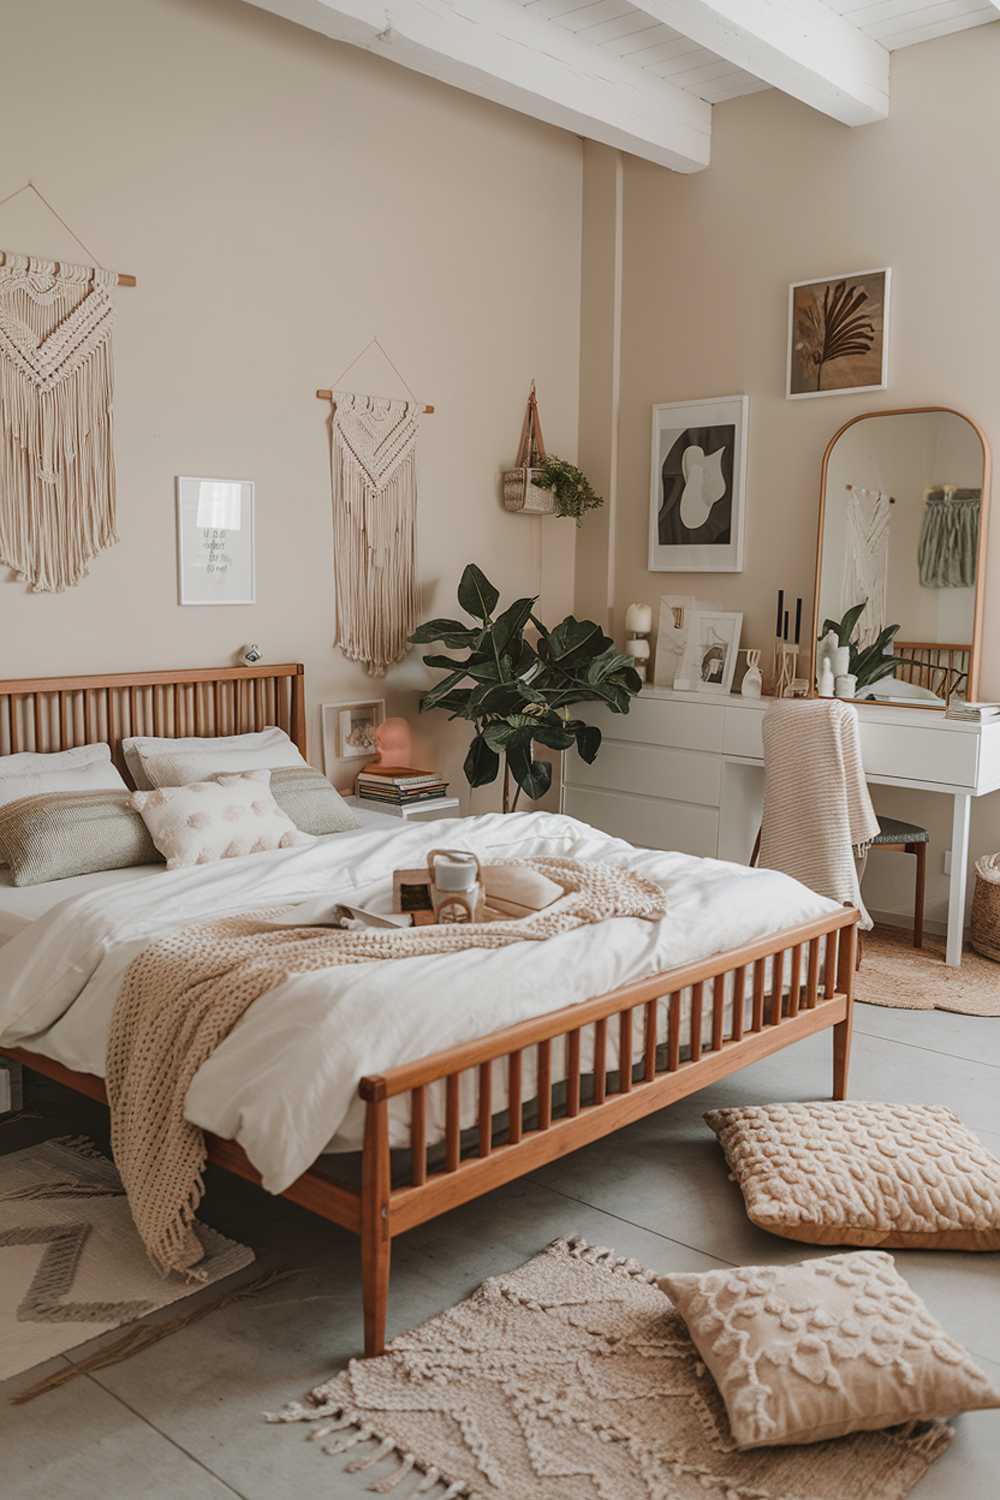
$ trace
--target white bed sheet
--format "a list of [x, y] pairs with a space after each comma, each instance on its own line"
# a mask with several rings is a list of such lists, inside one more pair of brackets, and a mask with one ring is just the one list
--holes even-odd
[[[566, 933], [540, 944], [427, 956], [294, 975], [254, 1003], [193, 1079], [184, 1110], [191, 1122], [241, 1144], [271, 1192], [281, 1192], [326, 1149], [356, 1151], [362, 1142], [363, 1106], [357, 1095], [357, 1079], [660, 971], [666, 971], [821, 917], [839, 908], [783, 875], [674, 853], [639, 850], [570, 818], [537, 812], [364, 829], [303, 847], [140, 878], [88, 893], [42, 918], [0, 949], [0, 1043], [25, 1045], [74, 1069], [102, 1075], [110, 1019], [125, 967], [148, 942], [178, 924], [317, 896], [389, 907], [392, 869], [422, 864], [429, 849], [448, 844], [473, 850], [486, 860], [549, 854], [627, 865], [663, 885], [669, 914], [656, 924], [625, 917]], [[395, 1100], [390, 1116], [391, 1145], [408, 1145], [408, 1099]], [[463, 1098], [464, 1122], [474, 1119], [474, 1077], [468, 1077]], [[434, 1090], [430, 1101], [432, 1141], [444, 1124]], [[525, 1098], [533, 1088], [534, 1053], [528, 1053]], [[617, 1032], [609, 1027], [610, 1066], [614, 1064]], [[503, 1079], [497, 1076], [496, 1104], [503, 1105]], [[661, 1007], [657, 1034], [665, 1035], [665, 1007]], [[584, 1069], [591, 1065], [585, 1032]]]
[[0, 865], [0, 946], [65, 901], [111, 886], [120, 886], [135, 880], [164, 874], [163, 864], [150, 865], [93, 873], [21, 887], [13, 886], [9, 867]]

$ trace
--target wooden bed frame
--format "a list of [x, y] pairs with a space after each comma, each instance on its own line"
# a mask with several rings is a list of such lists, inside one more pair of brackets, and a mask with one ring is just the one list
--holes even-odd
[[[376, 1356], [384, 1350], [391, 1242], [399, 1234], [617, 1130], [824, 1028], [833, 1028], [833, 1097], [845, 1098], [851, 1041], [858, 911], [847, 907], [832, 916], [559, 1009], [358, 1081], [365, 1117], [360, 1190], [335, 1183], [320, 1157], [282, 1196], [359, 1235], [361, 1244], [365, 1353]], [[131, 733], [226, 734], [280, 724], [306, 753], [302, 665], [290, 665], [0, 681], [0, 754], [13, 749], [58, 749], [105, 738], [120, 765], [122, 737]], [[107, 1099], [101, 1078], [73, 1071], [24, 1048], [6, 1048], [2, 1054], [103, 1104]], [[410, 1099], [410, 1166], [406, 1183], [392, 1183], [388, 1105], [402, 1094]], [[260, 1176], [236, 1142], [208, 1136], [208, 1160], [255, 1183]], [[441, 1164], [428, 1160], [428, 1093], [433, 1086], [445, 1091], [445, 1142]], [[460, 1080], [467, 1071], [477, 1075], [477, 1126], [471, 1146], [460, 1128]], [[523, 1059], [535, 1048], [538, 1080], [533, 1110], [526, 1120], [522, 1086]], [[491, 1097], [495, 1067], [506, 1070], [507, 1126], [498, 1132]], [[609, 1066], [608, 1027], [616, 1029], [619, 1058], [630, 1058], [642, 1037], [642, 1059], [636, 1068]], [[590, 1075], [581, 1070], [581, 1038], [586, 1027], [593, 1029], [594, 1061]], [[669, 998], [666, 1044], [657, 1037], [657, 1001]], [[753, 994], [748, 1024], [743, 1003], [726, 1007], [727, 984], [732, 995]], [[682, 1034], [682, 994], [691, 988], [690, 1017]], [[565, 1059], [564, 1082], [555, 1084], [554, 1054]], [[711, 1022], [703, 1034], [703, 1007], [711, 998]]]

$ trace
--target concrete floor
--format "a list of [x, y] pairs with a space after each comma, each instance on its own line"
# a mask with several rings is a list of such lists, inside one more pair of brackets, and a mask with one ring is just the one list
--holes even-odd
[[[245, 1303], [220, 1310], [126, 1362], [79, 1378], [21, 1408], [0, 1403], [0, 1493], [8, 1500], [132, 1500], [216, 1500], [235, 1495], [249, 1500], [352, 1499], [367, 1494], [373, 1474], [351, 1475], [304, 1438], [305, 1428], [266, 1426], [259, 1417], [328, 1377], [360, 1348], [361, 1330], [357, 1246], [353, 1237], [217, 1171], [212, 1173], [204, 1219], [257, 1249], [259, 1269], [291, 1266], [298, 1274]], [[830, 1036], [826, 1034], [798, 1045], [681, 1104], [405, 1236], [395, 1245], [390, 1311], [390, 1337], [461, 1299], [486, 1277], [515, 1267], [557, 1236], [577, 1232], [661, 1271], [798, 1259], [808, 1251], [751, 1227], [701, 1112], [711, 1105], [827, 1097], [830, 1077]], [[852, 1073], [853, 1098], [949, 1104], [1000, 1156], [1000, 1022], [933, 1012], [902, 1012], [860, 1005]], [[1000, 1255], [897, 1252], [897, 1264], [948, 1330], [969, 1348], [1000, 1384]], [[955, 1443], [912, 1494], [919, 1500], [996, 1500], [1000, 1495], [1000, 1411], [960, 1417]], [[0, 1124], [0, 1150], [10, 1151], [70, 1128], [104, 1139], [104, 1112], [56, 1087], [28, 1081], [28, 1104], [42, 1115]], [[96, 1340], [4, 1384], [8, 1395], [100, 1345]], [[394, 1490], [394, 1500], [409, 1500], [414, 1479]]]

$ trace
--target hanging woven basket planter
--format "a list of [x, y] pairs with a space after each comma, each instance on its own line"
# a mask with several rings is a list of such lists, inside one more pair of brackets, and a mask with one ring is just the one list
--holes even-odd
[[502, 482], [504, 508], [508, 511], [534, 515], [553, 514], [555, 510], [555, 497], [551, 487], [544, 488], [535, 482], [540, 472], [540, 466], [546, 455], [534, 382], [532, 382], [527, 404], [514, 468], [503, 473]]

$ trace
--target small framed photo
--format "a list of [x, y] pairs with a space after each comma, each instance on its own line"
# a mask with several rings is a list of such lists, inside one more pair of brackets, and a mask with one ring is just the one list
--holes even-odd
[[254, 482], [178, 476], [176, 482], [178, 577], [178, 603], [183, 606], [238, 605], [255, 604]]
[[340, 770], [342, 779], [345, 771], [351, 768], [342, 764], [356, 761], [369, 760], [377, 753], [375, 730], [385, 719], [385, 700], [366, 700], [355, 702], [322, 705], [322, 716], [324, 771], [328, 779], [335, 782], [336, 771]]
[[710, 608], [705, 604], [701, 604], [693, 595], [662, 595], [660, 599], [660, 605], [653, 674], [653, 685], [672, 689], [677, 680], [683, 678], [684, 666], [690, 621], [694, 610]]
[[742, 572], [746, 503], [749, 396], [737, 396], [652, 406], [651, 475], [648, 562], [649, 571], [680, 572]]
[[888, 385], [890, 272], [889, 267], [791, 284], [789, 288], [787, 374], [787, 399], [884, 390]]
[[731, 692], [737, 663], [743, 618], [742, 612], [726, 612], [696, 609], [691, 615], [683, 671], [684, 686], [699, 691], [725, 693]]

